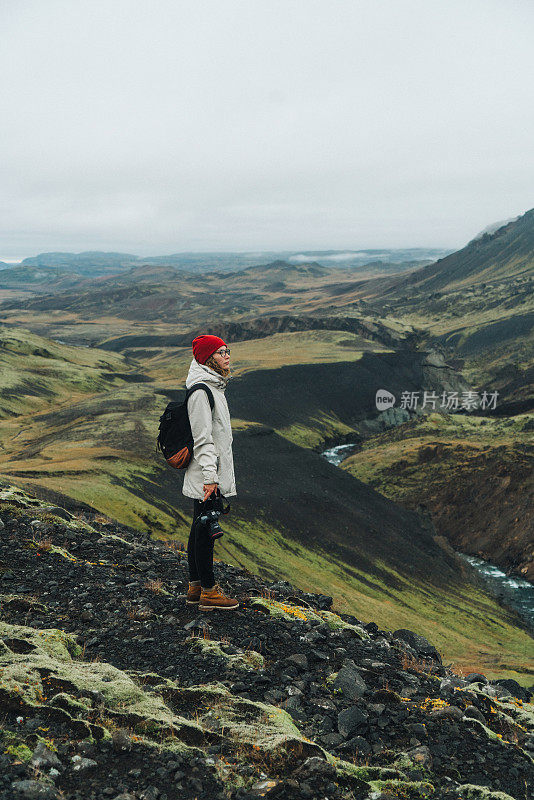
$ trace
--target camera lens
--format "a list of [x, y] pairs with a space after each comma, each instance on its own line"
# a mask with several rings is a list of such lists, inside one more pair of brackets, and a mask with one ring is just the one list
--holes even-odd
[[199, 519], [204, 528], [211, 539], [219, 538], [223, 535], [223, 531], [218, 523], [218, 519], [220, 512], [214, 511], [212, 510], [200, 516]]

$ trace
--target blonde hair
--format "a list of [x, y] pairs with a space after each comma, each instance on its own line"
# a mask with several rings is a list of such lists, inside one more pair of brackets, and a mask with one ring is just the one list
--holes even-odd
[[205, 364], [211, 368], [223, 377], [228, 377], [230, 373], [230, 367], [221, 367], [217, 362], [213, 355], [210, 355], [208, 359], [206, 360]]

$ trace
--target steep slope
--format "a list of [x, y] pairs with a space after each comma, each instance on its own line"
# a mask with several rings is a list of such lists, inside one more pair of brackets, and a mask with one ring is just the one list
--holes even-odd
[[332, 596], [301, 591], [289, 583], [266, 584], [249, 573], [219, 562], [215, 565], [220, 582], [239, 598], [240, 608], [230, 614], [204, 614], [186, 603], [187, 554], [94, 514], [72, 515], [61, 507], [47, 507], [11, 486], [0, 491], [0, 638], [0, 798], [29, 797], [71, 800], [91, 798], [182, 798], [186, 800], [257, 800], [258, 796], [282, 800], [372, 800], [379, 797], [446, 800], [527, 800], [534, 780], [534, 710], [531, 693], [512, 680], [490, 680], [476, 665], [468, 672], [443, 662], [440, 651], [416, 629], [381, 629], [374, 621], [337, 612]]
[[399, 278], [392, 287], [396, 293], [412, 288], [429, 292], [465, 287], [480, 283], [531, 277], [534, 275], [534, 208], [516, 219], [502, 226], [492, 233], [486, 233], [470, 242], [462, 249], [404, 277]]
[[516, 215], [515, 217], [512, 217], [495, 222], [489, 224], [481, 231], [473, 237], [471, 241], [477, 240], [481, 238], [486, 234], [492, 234], [509, 223], [518, 220], [520, 215]]
[[[358, 359], [328, 363], [293, 364], [267, 370], [258, 368], [238, 376], [234, 385], [229, 390], [235, 414], [240, 418], [265, 423], [289, 433], [292, 426], [304, 427], [313, 430], [321, 427], [314, 423], [314, 417], [321, 414], [337, 418], [346, 425], [352, 425], [377, 415], [376, 394], [379, 389], [389, 390], [398, 400], [403, 392], [439, 391], [443, 389], [461, 391], [467, 388], [465, 381], [454, 369], [424, 352], [406, 350], [398, 351], [373, 352], [366, 348]], [[259, 403], [257, 398], [268, 398], [268, 402]], [[358, 353], [358, 342], [353, 346]]]
[[469, 554], [479, 556], [534, 583], [534, 447], [532, 438], [534, 415], [526, 414], [510, 419], [471, 417], [455, 414], [445, 415], [431, 414], [425, 417], [411, 420], [365, 441], [358, 453], [344, 460], [340, 467], [406, 508], [417, 508], [422, 502], [431, 514], [438, 534], [445, 536], [456, 549]]
[[123, 370], [128, 369], [122, 356], [86, 348], [73, 348], [35, 335], [26, 329], [1, 326], [0, 331], [0, 418], [12, 417], [47, 407], [52, 403], [69, 402], [86, 395], [104, 391], [115, 383], [122, 383]]

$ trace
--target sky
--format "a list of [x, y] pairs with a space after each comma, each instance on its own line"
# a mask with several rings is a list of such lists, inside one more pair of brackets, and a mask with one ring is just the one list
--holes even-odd
[[148, 256], [187, 251], [236, 251], [421, 247], [459, 248], [490, 223], [514, 217], [534, 206], [534, 47], [534, 3], [527, 0], [125, 0], [0, 0], [0, 120], [0, 259], [15, 259], [50, 251], [114, 250]]

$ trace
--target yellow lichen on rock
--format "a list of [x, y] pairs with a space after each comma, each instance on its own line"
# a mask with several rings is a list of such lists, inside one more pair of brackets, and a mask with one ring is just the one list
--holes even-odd
[[326, 622], [332, 630], [339, 629], [350, 629], [361, 639], [366, 639], [370, 637], [362, 627], [345, 622], [338, 615], [333, 612], [317, 609], [313, 609], [306, 607], [266, 598], [261, 597], [251, 599], [250, 606], [268, 613], [274, 617], [300, 620], [304, 622], [309, 621]]

